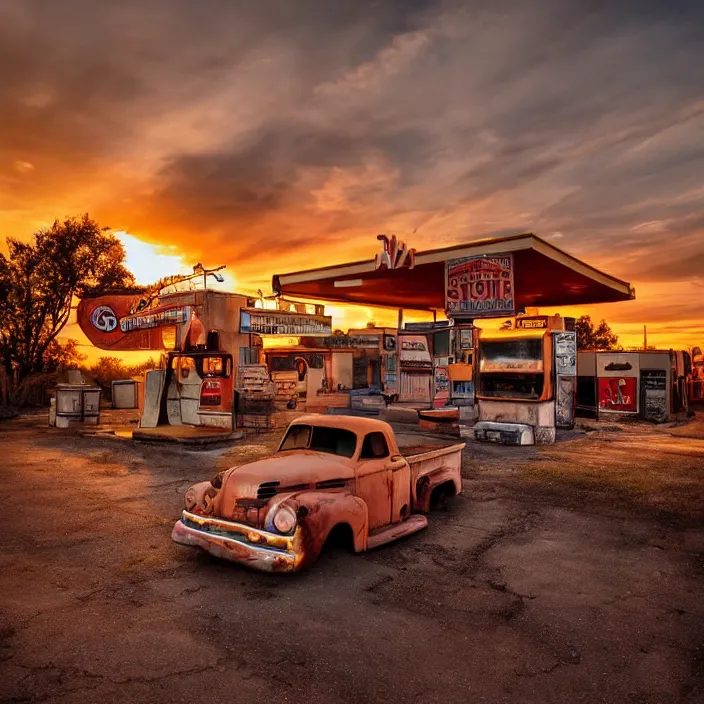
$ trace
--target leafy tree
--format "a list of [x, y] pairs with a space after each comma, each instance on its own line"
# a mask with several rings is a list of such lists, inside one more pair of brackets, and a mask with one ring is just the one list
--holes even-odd
[[590, 316], [584, 315], [577, 320], [575, 325], [577, 340], [577, 346], [579, 350], [611, 350], [620, 349], [618, 342], [618, 337], [603, 318], [596, 327], [592, 322]]
[[10, 377], [14, 376], [20, 382], [31, 373], [44, 371], [47, 350], [68, 321], [73, 298], [94, 290], [106, 290], [129, 287], [134, 283], [134, 277], [124, 266], [125, 253], [121, 243], [114, 235], [106, 233], [87, 215], [55, 221], [51, 226], [36, 233], [30, 243], [7, 238], [8, 256], [0, 254], [0, 361]]
[[151, 357], [145, 362], [135, 365], [125, 365], [121, 358], [105, 356], [100, 358], [97, 363], [85, 369], [86, 373], [91, 377], [104, 389], [106, 396], [110, 397], [112, 390], [112, 382], [120, 380], [128, 379], [135, 376], [140, 376], [144, 371], [157, 368], [160, 364]]
[[88, 374], [102, 387], [109, 392], [111, 389], [112, 381], [129, 378], [129, 372], [120, 358], [106, 356], [100, 358], [97, 363], [88, 368]]
[[148, 370], [152, 370], [156, 369], [160, 367], [160, 362], [152, 357], [150, 356], [146, 362], [145, 362], [128, 367], [129, 375], [132, 376], [139, 376], [143, 373]]
[[44, 354], [44, 371], [51, 372], [68, 369], [77, 368], [86, 360], [86, 355], [80, 352], [77, 340], [73, 339], [68, 339], [62, 342], [55, 338], [47, 347]]

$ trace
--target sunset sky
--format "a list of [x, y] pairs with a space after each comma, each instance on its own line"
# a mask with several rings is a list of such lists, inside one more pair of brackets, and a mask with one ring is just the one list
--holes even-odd
[[[374, 256], [377, 233], [395, 234], [417, 249], [445, 246], [495, 234], [530, 231], [635, 286], [638, 300], [577, 311], [607, 318], [626, 345], [641, 343], [644, 323], [651, 343], [664, 346], [704, 344], [704, 2], [677, 0], [600, 1], [342, 0], [139, 0], [0, 0], [0, 249], [6, 236], [25, 238], [57, 217], [88, 212], [103, 225], [129, 234], [128, 261], [143, 280], [199, 261], [212, 266], [227, 264], [228, 284], [243, 292], [270, 291], [271, 274]], [[336, 325], [358, 324], [381, 313], [336, 309]], [[76, 325], [65, 333], [78, 338]]]

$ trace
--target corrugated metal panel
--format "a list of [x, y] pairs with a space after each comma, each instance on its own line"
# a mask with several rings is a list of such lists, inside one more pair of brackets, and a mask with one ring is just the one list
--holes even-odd
[[401, 377], [399, 397], [399, 401], [426, 403], [430, 403], [430, 390], [431, 374], [402, 372]]

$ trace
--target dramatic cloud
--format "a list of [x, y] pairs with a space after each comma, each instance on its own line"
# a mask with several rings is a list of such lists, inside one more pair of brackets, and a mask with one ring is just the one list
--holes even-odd
[[[176, 244], [186, 260], [226, 263], [243, 287], [269, 286], [271, 274], [372, 255], [378, 232], [395, 232], [418, 248], [451, 244], [495, 232], [531, 230], [635, 285], [640, 300], [669, 283], [671, 307], [682, 321], [697, 319], [697, 296], [683, 295], [681, 283], [704, 277], [704, 43], [704, 3], [694, 1], [502, 0], [492, 3], [461, 1], [271, 0], [267, 2], [175, 0], [105, 3], [88, 0], [0, 0], [0, 234], [24, 236], [54, 217], [88, 210], [106, 224], [154, 243]], [[650, 322], [649, 307], [639, 303], [607, 308], [623, 321]]]

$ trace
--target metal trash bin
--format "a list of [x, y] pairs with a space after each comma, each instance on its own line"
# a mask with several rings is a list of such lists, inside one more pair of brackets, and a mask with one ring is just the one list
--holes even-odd
[[56, 427], [63, 428], [67, 428], [72, 425], [81, 422], [82, 416], [82, 386], [78, 385], [61, 384], [56, 387]]
[[101, 388], [83, 385], [61, 384], [56, 387], [56, 427], [67, 428], [78, 423], [99, 424]]
[[124, 380], [116, 380], [112, 382], [112, 408], [117, 409], [134, 409], [138, 408], [138, 381], [131, 379]]
[[98, 425], [100, 417], [100, 411], [101, 387], [82, 387], [82, 419], [85, 424]]

